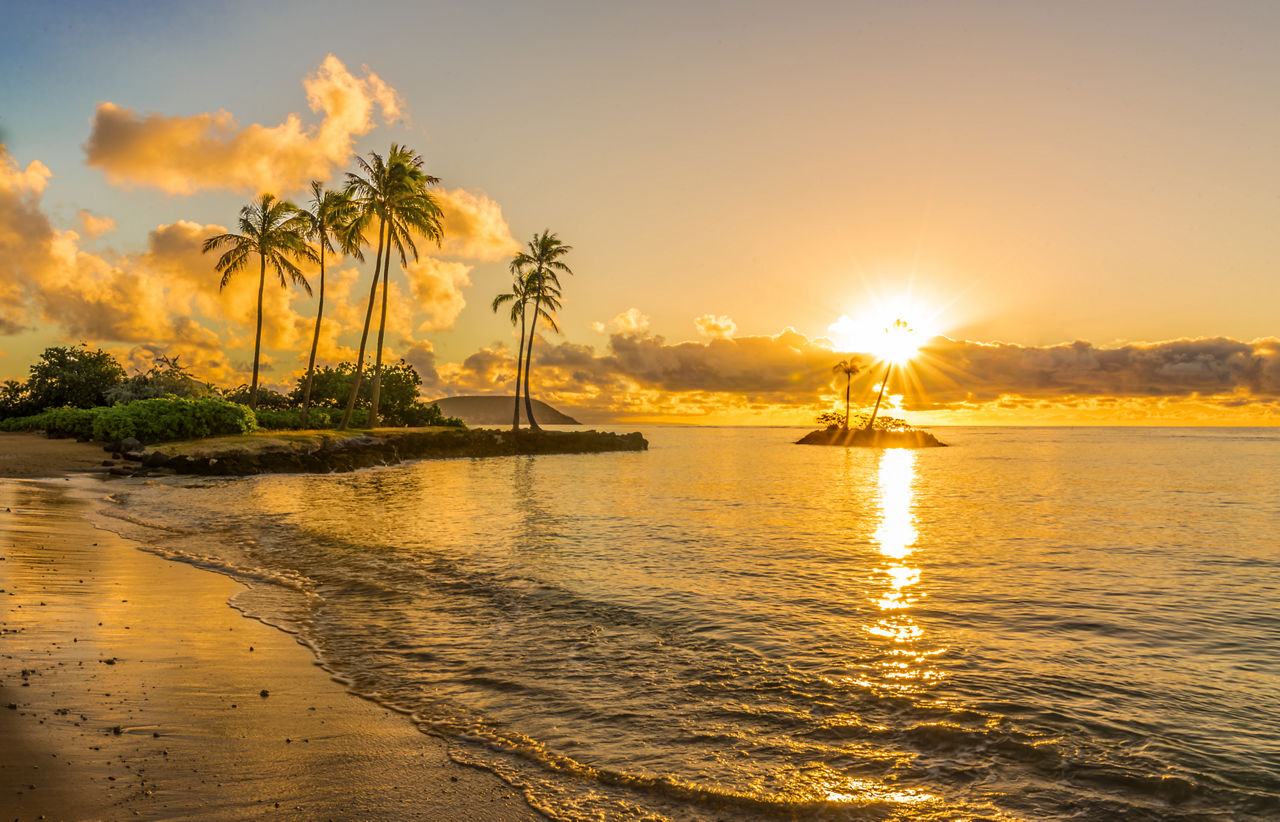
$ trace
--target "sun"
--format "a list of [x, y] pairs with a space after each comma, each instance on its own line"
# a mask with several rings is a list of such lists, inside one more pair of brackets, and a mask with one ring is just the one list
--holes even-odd
[[845, 313], [827, 329], [837, 351], [865, 353], [872, 355], [879, 361], [900, 365], [906, 364], [918, 355], [922, 345], [935, 335], [933, 324], [936, 314], [906, 300], [878, 301], [858, 314], [857, 320]]

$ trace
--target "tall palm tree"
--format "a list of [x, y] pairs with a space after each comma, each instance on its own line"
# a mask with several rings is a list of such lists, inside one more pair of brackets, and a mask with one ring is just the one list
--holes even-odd
[[511, 291], [495, 297], [491, 307], [495, 314], [505, 303], [510, 303], [509, 315], [513, 328], [518, 322], [520, 329], [520, 335], [517, 356], [517, 372], [515, 384], [515, 394], [512, 431], [519, 431], [521, 383], [526, 332], [526, 316], [530, 297], [521, 261], [518, 256], [510, 265], [513, 281]]
[[844, 416], [844, 423], [843, 427], [846, 432], [849, 428], [850, 398], [850, 391], [851, 377], [862, 370], [862, 366], [860, 362], [851, 358], [850, 359], [842, 360], [833, 366], [833, 372], [838, 373], [844, 373], [846, 376], [846, 389], [845, 393], [846, 405], [846, 412]]
[[573, 275], [572, 271], [560, 258], [572, 250], [572, 246], [565, 245], [555, 233], [546, 230], [540, 235], [536, 234], [528, 244], [528, 250], [518, 253], [512, 260], [512, 267], [518, 266], [525, 271], [526, 288], [533, 303], [533, 312], [530, 320], [524, 370], [524, 397], [526, 413], [531, 429], [541, 430], [533, 415], [529, 384], [532, 358], [532, 352], [537, 320], [541, 317], [553, 331], [559, 332], [552, 313], [560, 308], [560, 284], [558, 275], [562, 273]]
[[304, 226], [306, 238], [315, 242], [319, 250], [319, 295], [316, 321], [309, 358], [301, 411], [301, 423], [304, 429], [308, 425], [309, 407], [325, 302], [325, 251], [335, 251], [333, 240], [337, 240], [339, 249], [363, 262], [363, 254], [360, 248], [362, 236], [349, 230], [356, 214], [353, 202], [345, 191], [326, 190], [317, 180], [311, 183], [312, 199], [307, 208], [298, 211], [298, 215]]
[[378, 255], [358, 358], [356, 375], [341, 426], [345, 428], [349, 422], [361, 381], [365, 348], [380, 280], [383, 291], [372, 396], [368, 426], [375, 427], [379, 406], [383, 347], [388, 301], [387, 286], [392, 248], [397, 251], [403, 268], [407, 263], [409, 254], [419, 259], [413, 235], [423, 236], [439, 244], [443, 236], [442, 211], [427, 189], [440, 181], [422, 171], [423, 159], [409, 148], [393, 143], [386, 159], [371, 151], [369, 163], [357, 156], [358, 172], [348, 174], [348, 189], [360, 212], [359, 223], [364, 224], [375, 219], [379, 222]]
[[866, 431], [871, 431], [877, 416], [883, 395], [892, 370], [893, 361], [887, 361], [884, 379], [880, 387], [876, 402], [873, 408], [873, 411], [864, 429]]
[[[884, 379], [881, 385], [873, 411], [864, 430], [870, 432], [875, 422], [884, 392], [891, 374], [893, 363], [893, 359], [886, 359], [886, 369]], [[885, 330], [885, 334], [903, 334], [910, 333], [907, 322], [901, 319], [896, 319], [891, 328]]]
[[290, 202], [276, 199], [273, 194], [263, 193], [258, 199], [241, 209], [239, 219], [240, 234], [226, 233], [206, 238], [201, 251], [207, 253], [223, 246], [230, 246], [215, 263], [215, 270], [222, 274], [219, 290], [224, 289], [234, 274], [247, 267], [252, 253], [260, 256], [260, 271], [252, 381], [250, 389], [250, 409], [256, 409], [258, 400], [263, 298], [268, 265], [278, 275], [282, 287], [288, 287], [289, 281], [302, 286], [309, 296], [312, 289], [293, 259], [314, 262], [319, 258], [306, 242], [303, 225], [297, 214], [297, 208]]

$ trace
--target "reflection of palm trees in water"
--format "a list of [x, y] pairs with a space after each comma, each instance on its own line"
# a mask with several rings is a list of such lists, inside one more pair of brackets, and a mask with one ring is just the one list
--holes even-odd
[[885, 589], [875, 603], [881, 613], [879, 619], [867, 629], [871, 634], [889, 641], [888, 656], [880, 664], [885, 685], [905, 690], [914, 690], [909, 683], [934, 677], [925, 664], [930, 653], [919, 650], [917, 643], [923, 632], [910, 615], [910, 609], [919, 599], [914, 590], [920, 579], [920, 569], [908, 563], [918, 537], [914, 522], [913, 493], [916, 453], [906, 449], [887, 449], [881, 454], [878, 472], [878, 502], [880, 521], [873, 537], [876, 547], [888, 563], [879, 570], [884, 575]]
[[513, 458], [512, 488], [513, 492], [512, 505], [517, 518], [514, 536], [514, 548], [521, 550], [544, 550], [556, 547], [559, 541], [559, 516], [546, 506], [546, 491], [539, 487], [537, 480], [536, 456], [521, 456]]

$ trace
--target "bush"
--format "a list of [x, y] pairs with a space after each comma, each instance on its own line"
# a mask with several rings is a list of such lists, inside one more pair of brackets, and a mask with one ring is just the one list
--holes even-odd
[[18, 417], [9, 417], [0, 421], [0, 431], [11, 432], [20, 432], [37, 430], [41, 430], [40, 423], [42, 415], [30, 415]]
[[106, 403], [106, 393], [125, 378], [125, 370], [106, 351], [89, 351], [83, 344], [75, 346], [46, 348], [39, 361], [30, 367], [30, 376], [25, 386], [26, 399], [31, 409], [36, 411], [64, 406], [92, 408]]
[[44, 431], [49, 438], [68, 438], [91, 439], [93, 434], [93, 423], [100, 409], [83, 409], [67, 406], [48, 410], [38, 414], [7, 419], [0, 423], [0, 430], [9, 431]]
[[148, 443], [250, 433], [258, 428], [252, 412], [246, 407], [221, 398], [188, 399], [173, 397], [139, 400], [131, 403], [99, 409], [93, 424], [93, 439], [108, 442], [133, 436], [143, 443]]
[[39, 415], [42, 420], [41, 426], [47, 437], [54, 438], [74, 437], [80, 439], [91, 439], [93, 435], [93, 426], [100, 409], [87, 409], [64, 407], [46, 411]]
[[[280, 411], [260, 408], [255, 411], [258, 427], [268, 430], [302, 430], [301, 410], [294, 408]], [[320, 408], [312, 407], [309, 412], [307, 429], [328, 429], [335, 428], [341, 420], [344, 408]], [[351, 427], [362, 427], [367, 423], [368, 415], [367, 409], [353, 409]]]
[[150, 369], [126, 379], [106, 392], [106, 404], [113, 405], [144, 399], [172, 396], [196, 399], [214, 394], [211, 385], [196, 380], [180, 362], [178, 356], [171, 357], [156, 355]]
[[[380, 421], [388, 426], [428, 424], [407, 422], [410, 415], [415, 413], [414, 408], [422, 404], [417, 395], [421, 384], [421, 377], [413, 366], [402, 360], [394, 365], [384, 364], [380, 386], [379, 405]], [[354, 377], [354, 364], [344, 362], [333, 368], [329, 367], [317, 368], [314, 375], [311, 398], [311, 407], [327, 407], [345, 409]], [[371, 407], [374, 365], [366, 363], [356, 404], [357, 410]], [[290, 396], [294, 405], [301, 405], [307, 377], [303, 373]]]
[[[257, 409], [285, 410], [297, 404], [288, 396], [267, 388], [259, 387], [257, 394]], [[251, 393], [249, 385], [241, 385], [234, 389], [221, 392], [224, 398], [228, 401], [244, 405], [249, 405]]]

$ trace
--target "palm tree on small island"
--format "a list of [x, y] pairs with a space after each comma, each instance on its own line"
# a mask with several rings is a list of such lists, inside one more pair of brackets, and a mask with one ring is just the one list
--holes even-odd
[[407, 147], [393, 143], [386, 158], [372, 151], [369, 162], [357, 156], [358, 172], [348, 172], [348, 190], [360, 211], [356, 221], [358, 233], [372, 220], [378, 220], [379, 230], [375, 268], [357, 360], [355, 376], [340, 428], [346, 428], [349, 424], [361, 383], [365, 350], [380, 281], [382, 288], [382, 302], [368, 427], [376, 427], [380, 397], [382, 360], [388, 301], [388, 281], [392, 248], [398, 252], [402, 267], [407, 265], [409, 253], [416, 262], [420, 258], [412, 234], [417, 234], [439, 244], [443, 236], [442, 211], [427, 189], [440, 181], [422, 171], [424, 159]]
[[[874, 425], [887, 383], [891, 375], [894, 359], [890, 355], [886, 360], [886, 369], [884, 379], [881, 384], [875, 405], [864, 430], [870, 432]], [[891, 328], [885, 331], [886, 335], [895, 336], [899, 338], [912, 333], [907, 322], [901, 319], [896, 319]]]
[[572, 246], [566, 245], [553, 233], [545, 229], [540, 236], [536, 234], [528, 244], [528, 250], [518, 253], [511, 262], [512, 271], [523, 271], [525, 301], [532, 300], [533, 312], [528, 324], [527, 346], [524, 352], [524, 399], [527, 419], [532, 430], [541, 430], [534, 417], [530, 395], [530, 377], [533, 346], [537, 321], [540, 317], [553, 331], [560, 333], [552, 312], [561, 309], [559, 273], [573, 275], [572, 271], [560, 258], [572, 250]]
[[231, 246], [216, 262], [214, 270], [222, 274], [219, 291], [225, 288], [234, 274], [247, 267], [252, 253], [260, 256], [260, 270], [252, 379], [250, 389], [250, 408], [256, 410], [258, 401], [264, 289], [268, 265], [278, 275], [282, 287], [287, 287], [290, 281], [303, 287], [309, 296], [313, 291], [294, 260], [316, 262], [318, 257], [305, 240], [305, 225], [298, 215], [296, 206], [290, 202], [276, 199], [273, 194], [264, 193], [255, 201], [241, 209], [239, 220], [240, 234], [226, 233], [206, 238], [201, 251], [207, 253], [223, 246]]
[[307, 238], [315, 242], [319, 250], [319, 285], [317, 314], [308, 363], [300, 416], [302, 428], [307, 428], [310, 403], [315, 371], [315, 366], [325, 302], [325, 251], [335, 251], [333, 240], [337, 238], [339, 250], [363, 262], [363, 254], [360, 248], [362, 237], [350, 230], [356, 213], [353, 201], [346, 191], [327, 190], [315, 180], [311, 184], [312, 199], [308, 207], [297, 212], [304, 226]]
[[833, 372], [845, 374], [846, 378], [845, 403], [845, 411], [842, 428], [846, 431], [849, 429], [850, 409], [850, 393], [851, 379], [853, 375], [859, 373], [862, 369], [862, 365], [860, 361], [851, 358], [840, 361], [832, 367]]

